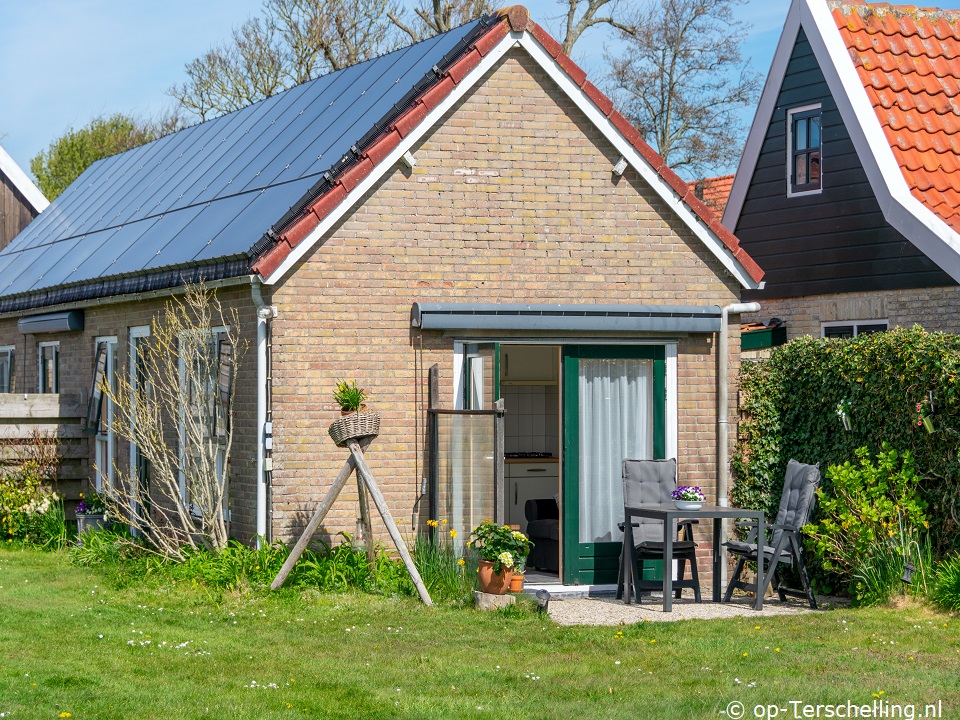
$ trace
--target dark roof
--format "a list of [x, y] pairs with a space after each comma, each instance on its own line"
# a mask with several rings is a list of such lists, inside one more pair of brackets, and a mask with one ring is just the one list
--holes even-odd
[[257, 272], [265, 278], [271, 276], [295, 247], [416, 127], [500, 42], [510, 42], [509, 33], [527, 31], [666, 184], [756, 283], [764, 274], [732, 235], [617, 110], [522, 6], [514, 6], [412, 46], [305, 83], [256, 104], [94, 164], [0, 254], [0, 312], [169, 287], [200, 278], [211, 280]]
[[[0, 311], [64, 301], [68, 297], [61, 291], [37, 298], [38, 291], [87, 284], [94, 295], [103, 295], [89, 283], [107, 278], [130, 277], [129, 288], [145, 290], [142, 276], [159, 270], [176, 279], [169, 269], [215, 263], [210, 274], [236, 274], [245, 259], [247, 272], [256, 246], [270, 229], [309, 201], [329, 183], [323, 174], [334, 174], [355, 159], [351, 147], [361, 149], [366, 136], [383, 128], [428, 86], [437, 81], [439, 72], [464, 50], [469, 41], [486, 31], [493, 19], [477, 21], [375, 59], [312, 80], [243, 109], [197, 125], [93, 164], [0, 254]], [[76, 300], [89, 293], [75, 290], [68, 296]], [[126, 283], [112, 283], [115, 292]]]

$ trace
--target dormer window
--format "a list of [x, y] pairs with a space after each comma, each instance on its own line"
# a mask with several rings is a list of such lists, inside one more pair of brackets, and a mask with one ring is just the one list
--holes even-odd
[[819, 193], [821, 189], [821, 152], [822, 138], [821, 127], [822, 113], [821, 106], [817, 104], [790, 109], [787, 114], [787, 133], [788, 197]]

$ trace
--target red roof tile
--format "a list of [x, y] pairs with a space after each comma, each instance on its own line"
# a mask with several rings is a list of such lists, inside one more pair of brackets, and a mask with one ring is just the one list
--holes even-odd
[[[276, 271], [296, 245], [306, 236], [308, 227], [314, 227], [345, 198], [351, 189], [364, 177], [415, 127], [479, 64], [477, 56], [487, 54], [511, 31], [529, 31], [560, 66], [663, 179], [718, 238], [752, 279], [758, 283], [765, 273], [740, 245], [738, 239], [718, 221], [722, 206], [713, 215], [692, 186], [688, 186], [643, 139], [639, 132], [613, 107], [613, 103], [586, 79], [586, 74], [570, 57], [563, 53], [560, 45], [541, 26], [530, 20], [528, 11], [520, 4], [496, 11], [500, 21], [492, 24], [486, 33], [477, 38], [464, 54], [445, 69], [438, 83], [428, 88], [412, 101], [409, 107], [360, 157], [357, 164], [346, 169], [335, 178], [332, 188], [309, 206], [280, 233], [280, 242], [261, 255], [252, 268], [265, 278]], [[715, 179], [726, 183], [715, 194], [717, 199], [722, 195], [724, 205], [733, 179], [731, 175]]]
[[696, 196], [715, 213], [717, 217], [722, 216], [736, 175], [731, 174], [716, 177], [700, 179], [690, 184]]
[[914, 196], [956, 231], [960, 231], [960, 210], [955, 201], [960, 199], [960, 44], [960, 11], [898, 6], [882, 3], [844, 2], [831, 4], [834, 19], [897, 161]]

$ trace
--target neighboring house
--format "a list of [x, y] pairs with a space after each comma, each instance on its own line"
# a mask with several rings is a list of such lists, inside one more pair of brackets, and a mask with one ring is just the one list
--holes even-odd
[[50, 204], [42, 193], [4, 149], [0, 146], [0, 250], [4, 247]]
[[[622, 504], [620, 464], [623, 457], [679, 457], [680, 481], [713, 489], [717, 475], [717, 352], [722, 309], [761, 284], [762, 271], [704, 206], [522, 7], [514, 7], [420, 43], [317, 79], [241, 110], [94, 164], [0, 255], [0, 344], [15, 345], [27, 360], [15, 391], [90, 392], [96, 346], [107, 346], [108, 373], [129, 373], [152, 316], [184, 280], [203, 278], [239, 316], [252, 349], [241, 362], [229, 496], [232, 534], [246, 542], [259, 535], [288, 541], [299, 533], [348, 456], [327, 437], [327, 425], [340, 415], [331, 397], [337, 378], [357, 379], [382, 417], [381, 433], [366, 456], [401, 527], [409, 533], [434, 514], [464, 537], [485, 515], [523, 524], [523, 498], [560, 498], [563, 580], [584, 583], [615, 579]], [[105, 431], [93, 443], [99, 467], [128, 464], [136, 453]], [[506, 404], [503, 446], [494, 438], [495, 415], [428, 413], [428, 400], [448, 411], [489, 410], [500, 395]], [[347, 497], [328, 517], [325, 531], [355, 530], [358, 509]], [[62, 322], [56, 332], [17, 331], [18, 318]], [[507, 478], [497, 472], [504, 454], [549, 454], [535, 461], [507, 460]], [[737, 371], [738, 322], [730, 327], [732, 357], [728, 383]], [[68, 309], [83, 329], [66, 330]]]
[[777, 317], [785, 321], [789, 335], [846, 336], [919, 323], [930, 330], [960, 332], [960, 115], [960, 11], [875, 4], [793, 0], [722, 219], [766, 272], [764, 289], [746, 291], [743, 297], [762, 303], [761, 320]]

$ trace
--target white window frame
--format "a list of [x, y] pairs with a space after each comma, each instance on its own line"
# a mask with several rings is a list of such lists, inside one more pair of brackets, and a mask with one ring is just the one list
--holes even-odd
[[[37, 388], [39, 394], [58, 394], [60, 390], [60, 378], [59, 367], [60, 345], [60, 341], [44, 341], [37, 344], [38, 352], [37, 362], [38, 376], [38, 383]], [[54, 389], [50, 390], [44, 390], [43, 355], [44, 348], [55, 348], [54, 360]]]
[[[95, 436], [96, 485], [97, 492], [113, 491], [115, 479], [116, 435], [113, 425], [115, 405], [106, 392], [104, 395], [107, 433], [102, 435], [99, 424]], [[116, 392], [116, 364], [118, 345], [118, 336], [101, 336], [94, 339], [94, 355], [101, 343], [107, 344], [106, 363], [104, 369], [104, 378], [113, 391]]]
[[845, 320], [839, 321], [821, 322], [821, 337], [826, 338], [826, 329], [832, 327], [845, 327], [849, 326], [853, 328], [853, 337], [859, 336], [859, 327], [870, 325], [885, 325], [888, 331], [891, 325], [887, 319], [869, 319], [867, 320]]
[[[181, 469], [179, 473], [180, 492], [183, 502], [188, 505], [193, 516], [198, 518], [202, 515], [190, 500], [186, 485], [186, 476], [182, 469], [185, 465], [186, 459], [184, 455], [185, 438], [184, 417], [185, 407], [181, 407], [178, 419], [178, 451]], [[230, 330], [229, 326], [212, 327], [210, 333], [213, 338], [215, 347], [219, 349], [219, 342], [218, 337], [226, 335]], [[223, 476], [223, 463], [225, 459], [225, 450], [221, 447], [218, 451], [216, 461], [216, 470], [219, 476]], [[185, 360], [181, 353], [178, 359], [181, 387], [186, 379], [186, 369]], [[229, 520], [228, 506], [228, 490], [225, 488], [223, 498], [223, 516]], [[182, 337], [177, 341], [182, 341]]]
[[0, 393], [8, 393], [12, 392], [13, 380], [14, 364], [16, 353], [16, 345], [11, 345], [9, 346], [0, 346], [0, 356], [6, 354], [7, 358], [7, 370], [6, 387], [0, 386]]
[[[787, 198], [800, 197], [821, 194], [823, 189], [823, 144], [822, 103], [815, 103], [788, 109], [786, 121], [786, 172]], [[793, 150], [792, 146], [793, 120], [794, 115], [813, 111], [821, 110], [820, 141], [820, 187], [808, 190], [794, 191], [792, 182], [793, 172]]]

